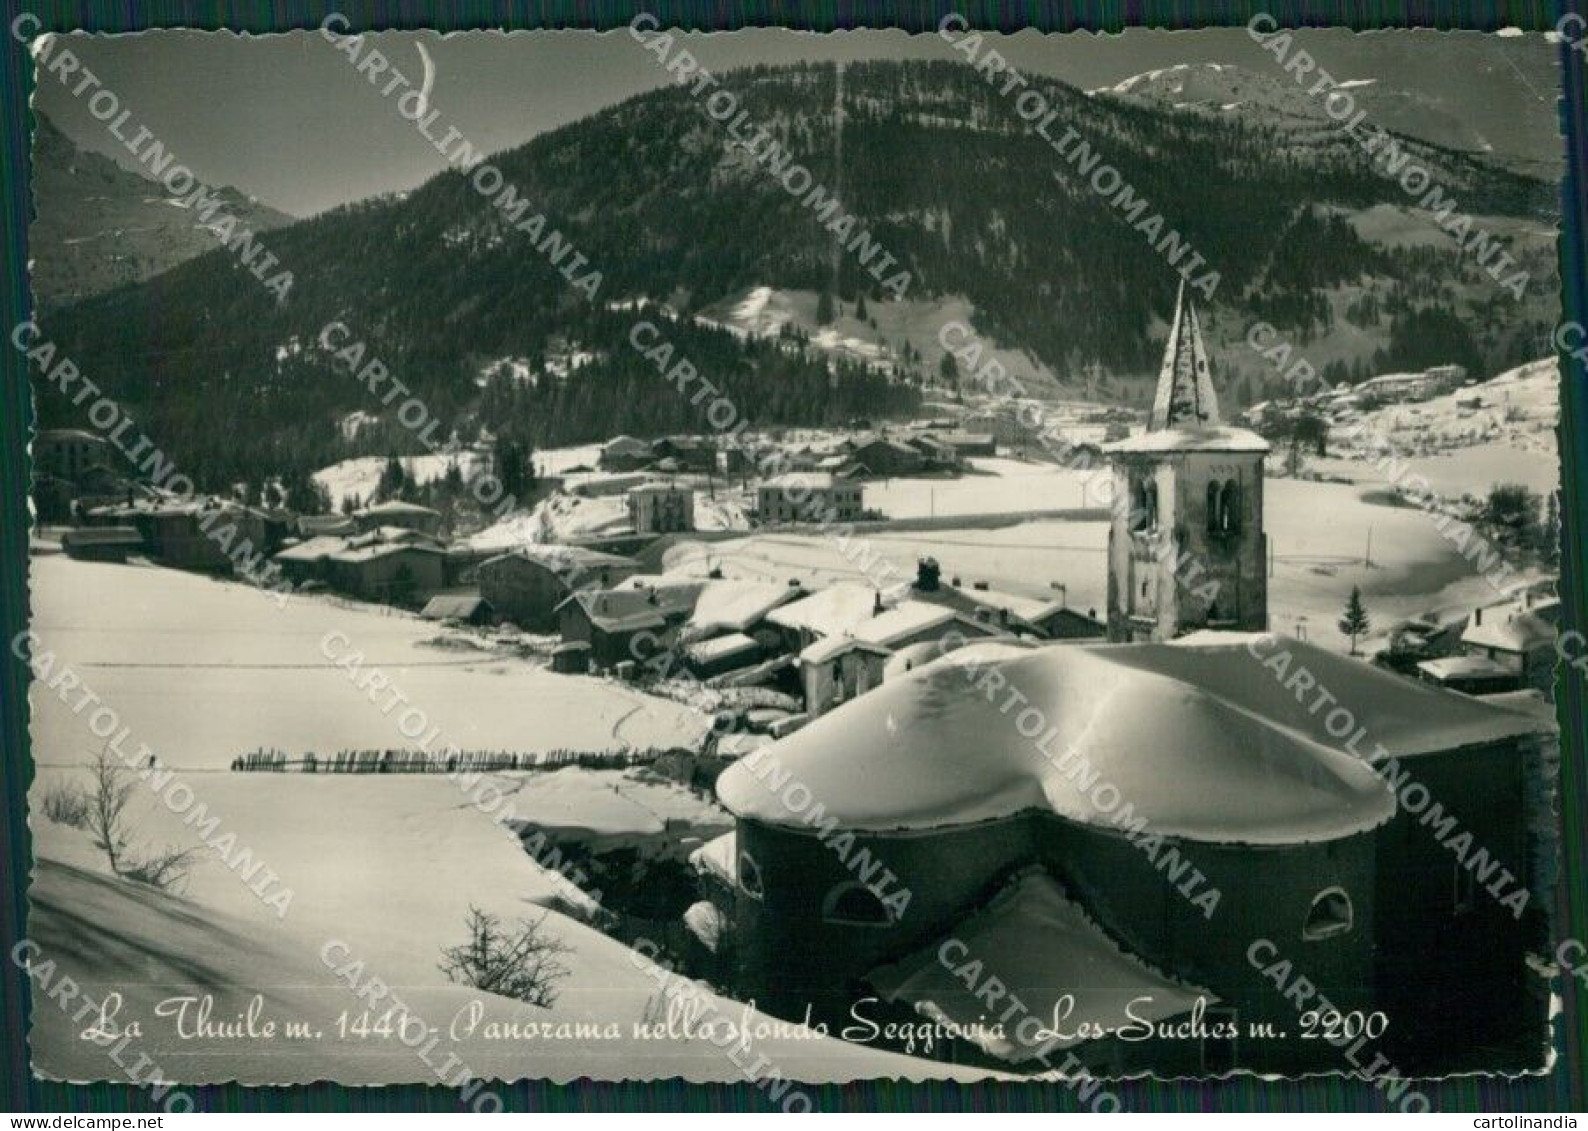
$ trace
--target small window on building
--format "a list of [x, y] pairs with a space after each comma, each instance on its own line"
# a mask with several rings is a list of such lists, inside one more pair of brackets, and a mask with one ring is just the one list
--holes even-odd
[[840, 925], [886, 927], [893, 925], [893, 915], [876, 892], [857, 882], [849, 881], [835, 886], [824, 899], [823, 916], [825, 922]]
[[1455, 914], [1460, 915], [1472, 912], [1476, 905], [1476, 878], [1473, 872], [1464, 866], [1459, 860], [1453, 863], [1454, 870], [1453, 891], [1453, 910]]
[[1351, 901], [1345, 891], [1338, 887], [1332, 887], [1319, 893], [1313, 900], [1302, 934], [1304, 940], [1316, 941], [1349, 932], [1353, 924], [1353, 911]]
[[740, 852], [738, 860], [738, 878], [740, 887], [747, 895], [760, 900], [764, 895], [763, 881], [758, 864], [748, 852]]

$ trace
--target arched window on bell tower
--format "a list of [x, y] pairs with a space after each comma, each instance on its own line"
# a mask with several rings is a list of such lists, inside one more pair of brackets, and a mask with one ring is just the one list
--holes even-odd
[[1158, 486], [1155, 477], [1149, 472], [1140, 476], [1132, 478], [1132, 488], [1130, 526], [1133, 533], [1140, 533], [1155, 530], [1158, 525]]
[[1238, 534], [1241, 527], [1241, 485], [1233, 478], [1221, 482], [1215, 479], [1209, 483], [1206, 491], [1207, 503], [1207, 530], [1213, 534]]

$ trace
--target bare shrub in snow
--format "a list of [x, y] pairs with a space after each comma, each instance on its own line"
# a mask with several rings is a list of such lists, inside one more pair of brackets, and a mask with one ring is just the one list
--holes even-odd
[[128, 766], [113, 754], [107, 743], [89, 764], [91, 785], [83, 796], [86, 812], [84, 825], [106, 857], [113, 874], [166, 891], [176, 889], [184, 884], [191, 870], [202, 854], [199, 848], [178, 849], [170, 847], [144, 854], [136, 854], [129, 843], [132, 830], [127, 815], [127, 806], [138, 783]]
[[104, 851], [113, 874], [122, 875], [127, 862], [127, 843], [129, 832], [125, 810], [137, 783], [126, 766], [113, 754], [107, 743], [88, 765], [92, 781], [88, 794], [87, 828], [99, 848]]
[[498, 918], [471, 906], [466, 921], [468, 940], [460, 946], [445, 948], [439, 968], [451, 981], [541, 1007], [549, 1006], [556, 998], [556, 983], [571, 973], [558, 959], [572, 949], [543, 933], [544, 915], [539, 921], [521, 920], [515, 929], [504, 927]]
[[81, 787], [67, 782], [56, 782], [45, 788], [41, 798], [41, 811], [50, 820], [73, 828], [84, 829], [89, 828], [90, 804], [89, 794]]
[[124, 863], [123, 876], [166, 892], [181, 891], [192, 869], [203, 854], [199, 848], [178, 849], [169, 846], [135, 861]]

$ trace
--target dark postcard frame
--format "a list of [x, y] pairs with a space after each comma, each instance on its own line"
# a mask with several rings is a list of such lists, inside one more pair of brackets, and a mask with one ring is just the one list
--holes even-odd
[[[1112, 31], [1131, 25], [1174, 29], [1242, 25], [1257, 11], [1269, 11], [1290, 26], [1344, 26], [1359, 30], [1405, 27], [1548, 30], [1565, 14], [1585, 11], [1585, 0], [1379, 3], [1278, 0], [1090, 0], [848, 2], [549, 0], [543, 3], [468, 0], [185, 2], [113, 3], [90, 0], [6, 0], [4, 20], [30, 10], [47, 30], [131, 31], [173, 26], [258, 32], [313, 28], [332, 10], [348, 15], [353, 30], [431, 27], [441, 29], [621, 28], [641, 9], [657, 13], [661, 23], [711, 31], [772, 24], [815, 31], [871, 26], [930, 32], [944, 13], [958, 10], [979, 28]], [[1556, 1064], [1550, 1074], [1523, 1078], [1461, 1077], [1418, 1085], [1439, 1111], [1581, 1111], [1588, 1108], [1588, 988], [1567, 977], [1558, 987], [1565, 1012], [1555, 1019]], [[26, 669], [6, 647], [0, 666], [0, 935], [6, 951], [25, 933], [30, 844], [24, 803], [30, 779]], [[29, 388], [22, 355], [7, 348], [0, 356], [0, 625], [8, 642], [27, 623], [27, 440], [31, 423]], [[1291, 1082], [1244, 1079], [1222, 1083], [1178, 1084], [1148, 1081], [1110, 1085], [1129, 1110], [1205, 1111], [1386, 1110], [1386, 1096], [1369, 1084], [1336, 1077]], [[0, 960], [0, 1110], [67, 1112], [156, 1111], [147, 1090], [121, 1084], [67, 1085], [34, 1079], [28, 1057], [29, 986], [15, 963]], [[0, 227], [5, 257], [0, 296], [7, 328], [28, 317], [27, 244], [31, 70], [27, 56], [7, 33], [0, 68], [0, 155], [6, 192]], [[1557, 931], [1581, 938], [1588, 933], [1588, 686], [1581, 672], [1562, 669], [1557, 698], [1562, 718], [1562, 829]], [[748, 1085], [689, 1085], [675, 1080], [644, 1084], [524, 1082], [490, 1087], [508, 1110], [755, 1110], [775, 1107], [763, 1092]], [[1076, 1093], [1058, 1084], [913, 1084], [882, 1080], [861, 1084], [808, 1088], [818, 1110], [1084, 1111]], [[1588, 56], [1562, 47], [1561, 120], [1566, 156], [1560, 252], [1564, 320], [1588, 321]], [[1566, 628], [1588, 629], [1584, 522], [1588, 480], [1588, 366], [1562, 355], [1561, 457], [1563, 477], [1561, 582]], [[189, 1089], [200, 1111], [462, 1111], [457, 1093], [435, 1086], [344, 1087], [322, 1083], [299, 1087], [208, 1086]]]

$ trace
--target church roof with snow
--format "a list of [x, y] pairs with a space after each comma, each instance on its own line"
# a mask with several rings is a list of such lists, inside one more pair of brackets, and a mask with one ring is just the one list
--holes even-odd
[[[1115, 828], [1119, 810], [1101, 810], [1092, 791], [1105, 781], [1157, 833], [1213, 843], [1288, 844], [1334, 839], [1378, 827], [1395, 813], [1391, 790], [1366, 762], [1373, 755], [1398, 757], [1474, 745], [1539, 731], [1536, 721], [1284, 638], [1236, 636], [1230, 642], [1204, 639], [1170, 644], [1019, 646], [1007, 643], [971, 644], [866, 694], [770, 747], [754, 766], [739, 763], [717, 782], [720, 800], [739, 817], [798, 828], [803, 820], [774, 788], [779, 781], [798, 780], [844, 828], [879, 831], [955, 827], [1041, 809], [1083, 823]], [[1350, 706], [1369, 739], [1356, 745], [1325, 730], [1326, 711], [1313, 712], [1263, 662], [1282, 650]], [[1042, 714], [1043, 728], [1002, 707], [1016, 690]], [[995, 696], [982, 689], [990, 671], [1003, 680]]]
[[1223, 424], [1212, 382], [1210, 363], [1194, 302], [1186, 296], [1186, 287], [1182, 281], [1161, 367], [1153, 406], [1146, 431], [1128, 439], [1105, 445], [1104, 452], [1144, 454], [1199, 451], [1268, 452], [1268, 442], [1252, 431]]

